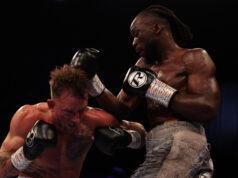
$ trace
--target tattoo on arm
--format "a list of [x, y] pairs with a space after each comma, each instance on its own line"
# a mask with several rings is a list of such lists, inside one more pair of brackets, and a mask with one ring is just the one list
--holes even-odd
[[[12, 152], [3, 152], [1, 153], [0, 154], [0, 177], [4, 177], [15, 176], [17, 175], [19, 171], [13, 166], [10, 159], [11, 159]], [[23, 173], [31, 177], [38, 178], [44, 178], [46, 174], [46, 172], [42, 167], [38, 165], [33, 162], [28, 166], [28, 168], [21, 173]]]
[[13, 176], [17, 175], [18, 173], [17, 169], [13, 166], [10, 159], [12, 154], [12, 152], [1, 152], [0, 155], [0, 177], [4, 177]]
[[0, 156], [0, 164], [1, 168], [4, 168], [6, 164], [7, 160], [8, 162], [9, 157], [7, 157], [2, 154]]
[[27, 169], [22, 172], [28, 176], [36, 178], [44, 178], [46, 176], [46, 172], [43, 168], [43, 167], [36, 164], [37, 163], [32, 162], [27, 168]]

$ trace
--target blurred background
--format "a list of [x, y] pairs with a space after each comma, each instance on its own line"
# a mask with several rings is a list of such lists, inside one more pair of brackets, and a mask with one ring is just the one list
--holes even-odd
[[[108, 89], [116, 95], [119, 91], [125, 74], [129, 67], [135, 63], [137, 59], [134, 51], [131, 46], [132, 40], [129, 31], [130, 23], [138, 12], [152, 3], [159, 3], [173, 10], [177, 16], [189, 25], [194, 35], [194, 40], [190, 43], [190, 48], [197, 47], [206, 49], [216, 64], [217, 69], [216, 76], [222, 92], [222, 101], [217, 118], [206, 126], [207, 139], [211, 144], [211, 152], [215, 166], [215, 178], [225, 177], [226, 178], [237, 177], [236, 164], [238, 159], [238, 78], [236, 73], [238, 64], [237, 55], [237, 25], [235, 0], [216, 0], [207, 1], [203, 0], [197, 1], [182, 0], [178, 1], [166, 0], [122, 0], [118, 1], [106, 0], [31, 0], [15, 1], [1, 2], [1, 71], [1, 122], [0, 137], [2, 142], [8, 131], [11, 118], [17, 109], [24, 104], [33, 104], [48, 100], [49, 96], [49, 72], [57, 66], [69, 62], [75, 52], [82, 47], [93, 47], [99, 49], [102, 53], [99, 76]], [[135, 150], [126, 149], [119, 152], [112, 158], [100, 152], [93, 146], [85, 162], [81, 178], [99, 178], [128, 177], [144, 159], [145, 149]], [[131, 119], [148, 125], [143, 119], [146, 115], [143, 103], [132, 115]], [[89, 100], [89, 105], [97, 107], [97, 103], [93, 100]]]

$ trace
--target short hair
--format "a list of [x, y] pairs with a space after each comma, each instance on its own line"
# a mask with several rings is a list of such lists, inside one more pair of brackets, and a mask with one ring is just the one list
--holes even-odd
[[193, 38], [193, 34], [191, 32], [189, 27], [185, 24], [175, 15], [173, 11], [163, 6], [158, 4], [154, 4], [149, 6], [140, 12], [138, 15], [150, 15], [163, 18], [167, 20], [170, 25], [172, 34], [174, 39], [178, 45], [183, 46], [183, 47], [187, 45], [187, 42], [191, 40]]
[[64, 91], [69, 90], [75, 96], [82, 99], [85, 99], [85, 94], [89, 93], [88, 92], [88, 79], [86, 74], [83, 70], [77, 69], [73, 67], [66, 64], [62, 67], [58, 67], [58, 66], [53, 70], [50, 73], [50, 79], [49, 83], [50, 85], [51, 97], [54, 98], [59, 98], [62, 94]]

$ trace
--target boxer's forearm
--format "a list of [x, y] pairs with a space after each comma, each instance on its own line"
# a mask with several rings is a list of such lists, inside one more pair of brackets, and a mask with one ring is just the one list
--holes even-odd
[[10, 152], [1, 152], [0, 155], [0, 178], [4, 178], [12, 176], [16, 176], [18, 173], [17, 169], [12, 165], [11, 161], [11, 157], [12, 153]]
[[204, 123], [211, 120], [215, 118], [219, 107], [219, 103], [218, 99], [206, 97], [201, 95], [201, 96], [191, 94], [181, 93], [175, 96], [173, 101], [171, 104], [171, 109], [175, 111], [187, 120]]
[[46, 177], [47, 173], [47, 171], [41, 166], [33, 162], [23, 171], [22, 171], [24, 174], [29, 176], [30, 177], [42, 178]]
[[100, 96], [96, 97], [96, 99], [99, 105], [105, 110], [115, 116], [120, 120], [121, 120], [125, 119], [130, 111], [130, 109], [125, 105], [115, 96], [107, 89], [105, 89], [103, 93]]
[[[14, 153], [10, 152], [1, 152], [0, 155], [0, 178], [5, 178], [10, 177], [17, 176], [19, 172], [13, 165], [11, 161], [11, 155]], [[34, 177], [45, 177], [46, 173], [44, 169], [40, 166], [33, 163], [32, 163], [23, 171], [21, 171], [25, 174]]]

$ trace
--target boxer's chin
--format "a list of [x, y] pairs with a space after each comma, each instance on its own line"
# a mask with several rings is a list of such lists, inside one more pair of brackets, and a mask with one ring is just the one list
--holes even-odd
[[74, 134], [72, 133], [77, 131], [75, 131], [76, 129], [76, 127], [72, 124], [68, 123], [64, 123], [61, 121], [56, 120], [56, 121], [53, 122], [53, 124], [54, 124], [56, 128], [59, 133], [68, 134]]

